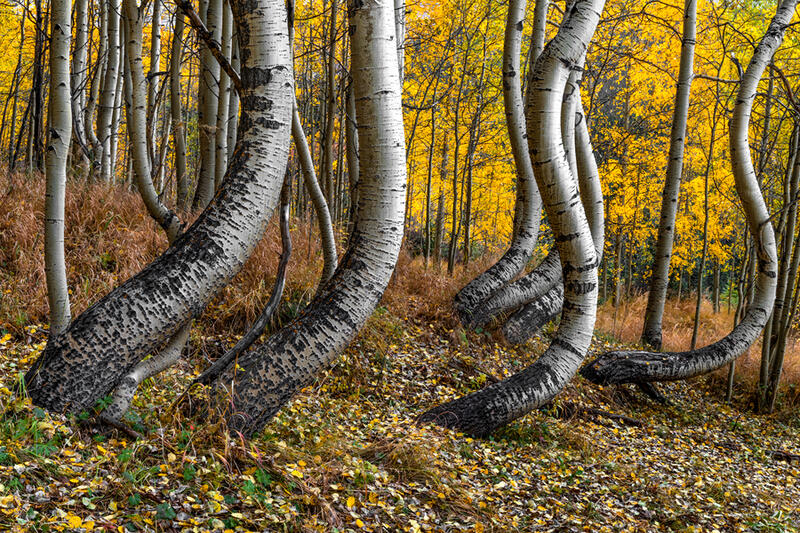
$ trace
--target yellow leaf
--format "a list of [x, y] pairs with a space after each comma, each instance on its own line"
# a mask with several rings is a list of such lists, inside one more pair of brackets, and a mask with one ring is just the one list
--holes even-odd
[[71, 513], [67, 515], [67, 522], [71, 528], [78, 528], [82, 526], [83, 522], [81, 518]]
[[355, 503], [355, 499], [353, 496], [349, 496], [351, 497], [348, 497], [346, 504], [348, 508], [350, 508], [354, 507]]

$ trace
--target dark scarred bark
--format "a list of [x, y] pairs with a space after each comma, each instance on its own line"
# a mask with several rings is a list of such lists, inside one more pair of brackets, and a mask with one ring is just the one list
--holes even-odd
[[293, 98], [293, 81], [285, 7], [279, 0], [232, 1], [239, 32], [242, 54], [242, 110], [239, 139], [223, 186], [209, 206], [189, 229], [172, 244], [168, 250], [138, 274], [107, 295], [74, 320], [66, 331], [52, 340], [25, 376], [28, 391], [35, 404], [57, 411], [82, 411], [110, 392], [135, 365], [201, 312], [212, 298], [227, 285], [255, 248], [277, 203], [287, 160]]
[[521, 344], [525, 342], [549, 322], [560, 315], [563, 303], [563, 287], [560, 282], [544, 295], [524, 306], [511, 315], [502, 328], [504, 338], [511, 344]]

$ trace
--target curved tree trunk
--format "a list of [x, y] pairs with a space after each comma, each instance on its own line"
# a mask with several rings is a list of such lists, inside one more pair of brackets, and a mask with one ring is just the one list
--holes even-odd
[[256, 434], [298, 389], [307, 383], [348, 344], [377, 305], [391, 277], [402, 241], [406, 177], [403, 121], [394, 32], [393, 4], [378, 0], [351, 0], [348, 8], [350, 27], [353, 77], [361, 148], [358, 222], [350, 239], [350, 246], [334, 276], [323, 288], [302, 315], [271, 337], [264, 345], [241, 356], [238, 363], [242, 370], [229, 368], [219, 381], [221, 386], [232, 386], [232, 409], [229, 415], [229, 427], [246, 435]]
[[231, 362], [236, 360], [246, 350], [261, 336], [278, 308], [284, 291], [286, 276], [286, 272], [292, 249], [292, 243], [289, 225], [291, 200], [290, 179], [287, 173], [281, 196], [280, 227], [282, 250], [271, 295], [259, 316], [248, 330], [231, 349], [226, 352], [199, 376], [195, 379], [195, 383], [210, 384], [218, 378]]
[[473, 318], [481, 303], [525, 268], [537, 243], [541, 210], [541, 198], [537, 189], [530, 157], [526, 151], [525, 133], [526, 129], [519, 68], [526, 0], [511, 0], [506, 22], [503, 61], [503, 91], [506, 120], [516, 169], [517, 183], [522, 201], [517, 207], [522, 209], [522, 214], [517, 220], [518, 226], [508, 250], [496, 263], [461, 289], [455, 298], [454, 304], [462, 324], [472, 326]]
[[642, 341], [657, 349], [661, 348], [662, 325], [663, 313], [669, 279], [669, 271], [675, 231], [675, 226], [682, 171], [686, 129], [687, 125], [693, 68], [696, 27], [697, 0], [685, 0], [682, 44], [679, 71], [670, 141], [669, 158], [662, 197], [662, 203], [656, 247], [642, 337]]
[[328, 204], [318, 182], [314, 169], [313, 161], [305, 134], [303, 130], [298, 108], [295, 101], [292, 122], [292, 137], [295, 144], [305, 186], [314, 207], [321, 238], [324, 264], [320, 283], [320, 287], [332, 277], [338, 262], [338, 258], [332, 222]]
[[542, 405], [554, 397], [576, 372], [591, 342], [596, 312], [597, 282], [597, 265], [595, 247], [581, 202], [575, 201], [578, 196], [577, 181], [571, 174], [561, 140], [561, 106], [565, 87], [570, 71], [580, 65], [598, 22], [604, 0], [578, 0], [572, 6], [556, 37], [549, 43], [536, 63], [530, 79], [531, 98], [526, 110], [529, 148], [535, 174], [549, 220], [554, 232], [564, 275], [565, 303], [560, 326], [552, 343], [537, 361], [519, 373], [479, 391], [437, 407], [425, 413], [420, 419], [478, 436], [483, 436]]
[[48, 110], [48, 129], [46, 157], [45, 234], [45, 268], [50, 314], [50, 337], [55, 338], [68, 327], [71, 318], [64, 252], [64, 218], [67, 158], [71, 141], [72, 123], [69, 60], [71, 35], [71, 2], [67, 0], [52, 0], [51, 6], [50, 49], [49, 59], [50, 79]]
[[[577, 97], [575, 123], [575, 138], [574, 142], [578, 180], [580, 188], [581, 201], [589, 224], [599, 264], [603, 254], [605, 233], [604, 222], [604, 201], [599, 174], [588, 130], [588, 121], [585, 115], [581, 99]], [[511, 316], [503, 326], [503, 333], [506, 340], [514, 344], [520, 344], [526, 341], [542, 327], [561, 313], [563, 302], [560, 271], [556, 285], [543, 295], [525, 305]], [[576, 91], [580, 90], [581, 77], [576, 77], [575, 83]]]
[[277, 203], [287, 161], [293, 96], [293, 82], [285, 6], [278, 0], [232, 1], [245, 59], [241, 74], [243, 89], [243, 110], [239, 140], [224, 185], [213, 201], [192, 226], [163, 254], [141, 272], [107, 295], [74, 320], [66, 331], [53, 339], [25, 376], [28, 391], [34, 403], [52, 410], [78, 412], [91, 406], [115, 387], [136, 364], [202, 311], [209, 301], [226, 286], [255, 248]]
[[581, 371], [585, 378], [598, 383], [641, 383], [687, 379], [710, 372], [733, 361], [750, 347], [762, 331], [771, 313], [776, 294], [777, 256], [774, 232], [752, 163], [748, 142], [748, 129], [753, 102], [762, 73], [782, 41], [784, 30], [792, 16], [797, 0], [782, 0], [766, 33], [757, 47], [749, 65], [742, 78], [730, 126], [730, 149], [736, 189], [742, 202], [751, 236], [755, 242], [758, 272], [755, 293], [742, 320], [729, 335], [713, 344], [693, 351], [666, 353], [654, 353], [642, 351], [619, 351], [602, 354]]
[[145, 12], [144, 14], [137, 4], [137, 0], [122, 0], [123, 6], [126, 42], [125, 49], [125, 96], [126, 122], [129, 141], [129, 149], [133, 165], [135, 183], [149, 214], [164, 230], [170, 243], [174, 242], [183, 228], [180, 219], [161, 202], [152, 180], [152, 168], [148, 146], [148, 103], [147, 96], [148, 84], [143, 72], [142, 43]]

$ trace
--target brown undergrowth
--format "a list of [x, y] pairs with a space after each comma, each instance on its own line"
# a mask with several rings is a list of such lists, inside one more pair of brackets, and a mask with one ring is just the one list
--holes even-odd
[[[163, 232], [147, 215], [137, 193], [118, 186], [70, 181], [67, 188], [65, 249], [73, 315], [77, 315], [113, 288], [137, 272], [167, 247]], [[23, 336], [25, 325], [47, 323], [47, 304], [43, 262], [43, 221], [44, 179], [40, 175], [0, 172], [0, 250], [0, 327], [14, 334]], [[469, 335], [461, 329], [452, 310], [452, 300], [458, 289], [497, 259], [497, 253], [487, 253], [466, 265], [457, 265], [453, 277], [446, 275], [446, 261], [425, 266], [421, 257], [413, 256], [405, 246], [400, 255], [397, 267], [381, 304], [394, 316], [416, 323], [434, 323], [457, 343], [466, 342]], [[269, 223], [267, 232], [242, 270], [212, 303], [202, 317], [201, 353], [218, 351], [219, 347], [205, 346], [206, 339], [219, 335], [241, 334], [254, 319], [269, 298], [281, 249], [279, 231], [274, 220]], [[292, 223], [293, 254], [290, 261], [283, 305], [275, 323], [279, 326], [293, 318], [313, 296], [322, 267], [320, 243], [315, 225], [296, 219]], [[597, 331], [625, 343], [637, 343], [641, 331], [646, 297], [639, 294], [616, 309], [608, 302], [598, 309]], [[694, 297], [678, 301], [670, 300], [665, 308], [664, 329], [664, 347], [669, 350], [689, 349], [694, 313]], [[706, 300], [702, 305], [698, 347], [710, 343], [726, 334], [732, 326], [732, 315], [723, 301], [721, 313], [713, 313], [710, 303]], [[757, 378], [761, 344], [757, 344], [738, 362], [737, 379], [744, 389]], [[800, 383], [800, 349], [797, 338], [791, 338], [787, 352], [784, 381], [797, 387]], [[340, 254], [344, 247], [341, 234], [338, 239]]]

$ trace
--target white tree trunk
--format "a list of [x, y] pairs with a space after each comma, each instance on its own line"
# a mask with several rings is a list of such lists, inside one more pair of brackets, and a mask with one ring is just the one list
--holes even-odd
[[287, 162], [294, 88], [285, 7], [281, 0], [234, 0], [232, 4], [239, 29], [244, 60], [241, 71], [243, 91], [240, 136], [223, 187], [210, 205], [187, 231], [163, 254], [141, 272], [110, 293], [74, 320], [66, 331], [51, 341], [25, 377], [28, 393], [36, 404], [53, 410], [79, 412], [110, 392], [135, 365], [201, 312], [212, 298], [229, 283], [255, 248], [277, 203]]
[[[202, 209], [206, 207], [214, 195], [215, 183], [215, 151], [218, 99], [218, 81], [220, 77], [220, 68], [218, 63], [207, 45], [201, 43], [201, 75], [198, 91], [198, 110], [199, 150], [200, 156], [198, 177], [193, 205], [193, 209]], [[200, 15], [207, 28], [215, 41], [219, 42], [221, 38], [221, 23], [222, 0], [208, 0], [205, 12], [201, 9]]]
[[128, 134], [130, 155], [132, 159], [135, 183], [149, 214], [164, 230], [171, 244], [181, 232], [182, 225], [180, 219], [161, 202], [152, 180], [152, 168], [148, 146], [148, 104], [147, 95], [148, 85], [143, 71], [142, 42], [144, 22], [144, 14], [137, 4], [137, 0], [122, 0], [123, 5], [126, 42], [124, 57], [125, 61], [125, 73], [126, 127]]
[[338, 263], [338, 258], [332, 222], [328, 204], [320, 187], [315, 173], [313, 160], [311, 155], [306, 136], [303, 130], [299, 111], [295, 99], [292, 124], [292, 135], [300, 165], [305, 187], [314, 207], [321, 239], [324, 263], [320, 283], [320, 287], [332, 277]]
[[[86, 136], [84, 130], [84, 112], [86, 105], [87, 60], [88, 40], [88, 0], [75, 0], [75, 40], [72, 55], [71, 78], [71, 97], [73, 126], [77, 143], [88, 149]], [[88, 157], [82, 150], [78, 151], [81, 162], [84, 166], [88, 164]]]
[[234, 411], [229, 414], [229, 427], [248, 435], [257, 432], [291, 396], [345, 348], [378, 304], [394, 269], [402, 241], [406, 183], [404, 136], [392, 0], [351, 0], [349, 6], [352, 66], [361, 150], [358, 222], [350, 240], [350, 246], [334, 276], [300, 317], [275, 334], [262, 346], [239, 358], [240, 370], [229, 369], [221, 379], [221, 386], [232, 386]]
[[49, 56], [50, 80], [48, 110], [48, 126], [47, 147], [45, 156], [46, 174], [45, 219], [45, 268], [50, 314], [50, 337], [55, 338], [69, 326], [71, 315], [64, 252], [64, 219], [67, 159], [71, 141], [72, 123], [69, 60], [71, 35], [71, 2], [67, 0], [51, 0], [50, 52]]
[[682, 44], [679, 71], [670, 141], [669, 157], [664, 186], [658, 233], [642, 336], [642, 341], [657, 349], [661, 349], [661, 332], [663, 313], [669, 279], [669, 273], [675, 230], [675, 226], [683, 163], [684, 150], [692, 79], [696, 29], [696, 20], [697, 0], [685, 0]]
[[529, 150], [537, 182], [553, 232], [561, 261], [564, 280], [565, 303], [559, 328], [552, 343], [536, 362], [519, 373], [477, 392], [437, 407], [425, 413], [421, 419], [481, 437], [548, 402], [563, 388], [579, 367], [591, 342], [596, 313], [597, 285], [597, 259], [590, 229], [579, 196], [576, 179], [571, 174], [561, 138], [561, 110], [564, 91], [571, 69], [579, 68], [602, 11], [604, 0], [577, 0], [571, 7], [555, 38], [548, 44], [536, 63], [530, 78], [531, 97], [526, 108]]
[[[228, 110], [231, 94], [231, 80], [225, 72], [221, 70], [218, 87], [218, 108], [216, 116], [215, 167], [215, 188], [219, 188], [227, 167], [228, 149], [227, 145], [228, 137]], [[232, 14], [228, 1], [222, 4], [221, 50], [224, 57], [230, 59], [232, 47]]]
[[107, 49], [107, 54], [105, 62], [104, 83], [99, 97], [98, 126], [98, 139], [101, 147], [100, 176], [102, 180], [109, 182], [112, 178], [112, 140], [113, 112], [115, 108], [118, 85], [118, 81], [120, 61], [120, 0], [109, 0], [106, 7], [107, 15], [107, 32], [105, 38]]
[[684, 352], [656, 353], [641, 351], [618, 351], [602, 354], [583, 369], [582, 375], [597, 383], [645, 383], [686, 379], [711, 372], [735, 360], [749, 348], [762, 331], [772, 311], [776, 293], [778, 263], [774, 232], [752, 163], [748, 140], [748, 131], [753, 102], [763, 71], [782, 42], [784, 31], [793, 15], [797, 0], [782, 0], [764, 36], [758, 46], [741, 80], [730, 125], [730, 150], [736, 190], [742, 202], [750, 233], [755, 244], [758, 274], [755, 283], [754, 295], [741, 322], [727, 336], [712, 344], [696, 350]]
[[186, 211], [189, 207], [189, 179], [187, 174], [185, 130], [182, 111], [181, 90], [182, 53], [183, 46], [182, 42], [185, 25], [184, 15], [181, 10], [176, 9], [171, 46], [170, 69], [170, 106], [174, 152], [174, 166], [176, 178], [177, 200], [177, 207], [179, 211]]

